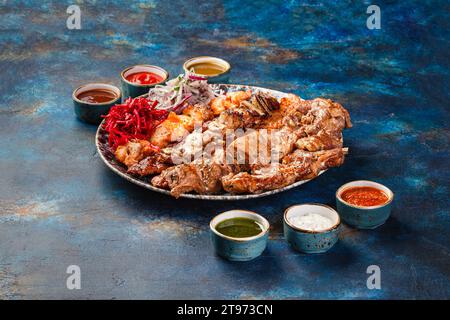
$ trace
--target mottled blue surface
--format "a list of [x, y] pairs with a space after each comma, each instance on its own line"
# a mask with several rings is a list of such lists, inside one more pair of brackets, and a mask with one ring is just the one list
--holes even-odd
[[[382, 30], [367, 30], [366, 23], [368, 1], [209, 1], [201, 5], [194, 1], [75, 1], [82, 9], [82, 30], [66, 30], [66, 8], [72, 1], [0, 1], [0, 298], [206, 298], [450, 298], [449, 132], [449, 4], [445, 1], [376, 2], [382, 9]], [[97, 156], [94, 141], [95, 127], [77, 121], [72, 112], [71, 92], [76, 86], [91, 81], [105, 81], [119, 85], [119, 72], [127, 66], [139, 63], [152, 63], [167, 68], [172, 75], [179, 73], [184, 59], [203, 54], [219, 56], [229, 60], [233, 67], [229, 82], [249, 84], [297, 93], [305, 98], [324, 96], [341, 102], [351, 113], [355, 127], [345, 132], [345, 143], [351, 150], [345, 164], [296, 189], [264, 199], [241, 202], [218, 202], [177, 200], [139, 188], [110, 172]], [[371, 179], [389, 186], [396, 194], [392, 216], [385, 225], [375, 230], [359, 231], [344, 226], [339, 243], [329, 253], [318, 255], [297, 254], [284, 242], [282, 232], [282, 211], [292, 204], [312, 201], [334, 205], [334, 193], [341, 184], [356, 179]], [[271, 237], [267, 249], [261, 257], [249, 263], [231, 263], [214, 256], [207, 224], [216, 213], [234, 208], [244, 208], [262, 213], [272, 224]], [[365, 269], [372, 264], [380, 265], [382, 274], [382, 290], [367, 290]], [[66, 290], [66, 267], [72, 264], [80, 265], [82, 274], [81, 290]]]

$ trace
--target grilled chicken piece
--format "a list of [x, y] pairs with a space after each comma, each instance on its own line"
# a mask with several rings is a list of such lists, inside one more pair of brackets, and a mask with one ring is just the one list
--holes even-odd
[[188, 135], [179, 143], [165, 149], [166, 152], [172, 154], [173, 158], [178, 159], [174, 162], [179, 163], [181, 162], [186, 163], [194, 160], [196, 155], [201, 152], [204, 146], [208, 145], [208, 148], [223, 148], [223, 145], [227, 138], [227, 133], [234, 132], [234, 130], [241, 128], [251, 128], [257, 125], [267, 114], [261, 116], [245, 105], [241, 105], [241, 106], [228, 109], [222, 112], [219, 117], [207, 123], [205, 131], [196, 130]]
[[212, 110], [215, 116], [217, 116], [221, 114], [224, 111], [230, 108], [234, 107], [234, 105], [224, 97], [218, 97], [213, 99], [212, 99], [210, 103], [211, 110]]
[[231, 193], [259, 193], [284, 187], [304, 178], [305, 176], [309, 176], [311, 173], [311, 166], [306, 161], [305, 163], [287, 164], [283, 164], [275, 163], [253, 170], [252, 173], [242, 172], [234, 175], [230, 174], [222, 178], [223, 189]]
[[195, 126], [200, 126], [205, 122], [214, 118], [214, 115], [208, 106], [195, 105], [193, 106], [189, 106], [183, 110], [182, 114], [178, 115], [173, 112], [170, 113], [166, 120], [157, 126], [150, 140], [151, 143], [161, 148], [163, 148], [172, 143], [181, 141], [187, 135], [194, 130]]
[[274, 111], [270, 117], [264, 120], [259, 124], [258, 128], [277, 129], [284, 127], [288, 127], [294, 130], [298, 130], [301, 125], [301, 118], [305, 115], [311, 110], [312, 104], [311, 100], [303, 100], [299, 97], [290, 93], [287, 97], [282, 98], [279, 105], [279, 109]]
[[161, 154], [155, 154], [145, 158], [139, 162], [129, 167], [127, 172], [131, 174], [142, 176], [154, 175], [160, 173], [164, 170], [171, 166], [169, 157], [165, 157]]
[[237, 174], [229, 174], [222, 178], [223, 189], [231, 193], [259, 193], [270, 190], [282, 188], [297, 181], [311, 179], [318, 175], [321, 171], [327, 168], [342, 165], [344, 158], [344, 154], [342, 148], [329, 150], [312, 153], [300, 150], [298, 150], [282, 159], [282, 163], [273, 163], [266, 166], [257, 165], [253, 167], [251, 173], [245, 172], [241, 172]]
[[117, 160], [125, 164], [130, 169], [129, 173], [137, 174], [142, 176], [157, 173], [166, 168], [167, 166], [157, 164], [155, 160], [161, 160], [161, 157], [157, 157], [146, 160], [138, 165], [139, 162], [156, 152], [154, 146], [160, 147], [166, 147], [169, 143], [179, 141], [194, 130], [195, 126], [200, 126], [205, 122], [211, 120], [214, 116], [212, 112], [208, 106], [200, 105], [193, 106], [189, 106], [184, 110], [182, 115], [178, 115], [172, 112], [156, 129], [149, 142], [145, 140], [131, 140], [124, 145], [117, 148], [115, 154]]
[[348, 111], [339, 104], [328, 99], [318, 98], [311, 100], [302, 100], [297, 96], [290, 94], [286, 97], [281, 99], [279, 114], [275, 114], [274, 118], [262, 123], [263, 127], [278, 128], [283, 126], [287, 126], [294, 128], [302, 129], [305, 136], [311, 136], [316, 134], [322, 129], [326, 129], [327, 132], [336, 131], [341, 131], [345, 128], [349, 128], [352, 126]]
[[188, 116], [184, 115], [178, 115], [173, 112], [170, 112], [166, 120], [157, 126], [153, 134], [150, 139], [151, 143], [161, 148], [165, 147], [170, 143], [180, 141], [194, 129], [194, 119]]
[[155, 152], [155, 150], [151, 143], [145, 140], [140, 140], [136, 139], [130, 141], [125, 145], [120, 146], [116, 149], [115, 154], [116, 159], [122, 163], [123, 163], [128, 167], [132, 166], [140, 161], [144, 158]]
[[347, 127], [351, 127], [351, 122], [348, 113], [340, 104], [324, 99], [319, 98], [311, 101], [311, 108], [306, 115], [301, 118], [301, 122], [304, 126], [300, 128], [306, 136], [299, 139], [296, 143], [297, 148], [310, 151], [329, 150], [327, 149], [341, 148], [343, 144], [342, 130]]
[[252, 91], [250, 90], [246, 90], [248, 91], [241, 91], [231, 92], [227, 94], [227, 98], [229, 99], [231, 103], [237, 106], [243, 101], [246, 100], [250, 99], [252, 95]]
[[339, 166], [343, 164], [347, 148], [336, 148], [334, 149], [317, 151], [315, 152], [310, 152], [302, 150], [297, 149], [292, 153], [286, 156], [282, 160], [282, 164], [288, 164], [301, 162], [306, 161], [312, 161], [311, 165], [316, 175], [321, 171], [331, 167], [335, 167]]
[[240, 91], [227, 93], [227, 95], [218, 97], [211, 100], [210, 105], [211, 109], [216, 117], [224, 111], [229, 109], [238, 107], [242, 101], [250, 99], [252, 94], [251, 90], [246, 91]]
[[311, 109], [311, 105], [310, 100], [302, 100], [299, 96], [292, 94], [288, 94], [288, 95], [280, 100], [280, 110], [285, 114], [291, 114], [297, 112], [301, 112], [299, 113], [305, 114]]
[[266, 114], [261, 114], [256, 112], [245, 104], [243, 104], [239, 107], [230, 109], [223, 111], [218, 118], [218, 122], [223, 125], [223, 127], [227, 129], [248, 128], [252, 128], [262, 121]]
[[343, 108], [340, 104], [334, 102], [328, 99], [317, 98], [310, 101], [311, 105], [311, 109], [301, 118], [301, 123], [304, 128], [305, 133], [309, 136], [317, 134], [322, 129], [326, 129], [329, 131], [343, 130], [345, 128], [349, 128], [352, 126], [349, 115], [347, 110]]
[[227, 148], [227, 156], [230, 158], [234, 158], [234, 162], [240, 164], [253, 164], [258, 163], [263, 164], [267, 164], [271, 162], [279, 162], [283, 157], [291, 152], [294, 148], [295, 143], [298, 138], [297, 133], [288, 128], [284, 127], [285, 128], [274, 130], [253, 130], [247, 131], [247, 133], [235, 139]]
[[306, 150], [311, 151], [316, 151], [332, 149], [342, 147], [343, 143], [342, 131], [334, 131], [328, 132], [325, 130], [321, 130], [315, 135], [311, 136], [302, 138], [298, 140], [295, 144], [298, 149]]
[[201, 125], [205, 122], [212, 120], [214, 118], [214, 114], [213, 112], [208, 106], [204, 105], [196, 104], [197, 105], [189, 106], [183, 110], [182, 114], [186, 116], [192, 117], [194, 125]]

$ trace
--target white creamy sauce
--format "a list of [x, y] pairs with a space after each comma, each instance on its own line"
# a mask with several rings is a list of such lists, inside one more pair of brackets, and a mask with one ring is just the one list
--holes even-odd
[[296, 215], [289, 218], [290, 223], [298, 228], [306, 230], [315, 231], [323, 230], [331, 228], [334, 224], [332, 220], [322, 215], [315, 213], [308, 213], [303, 215]]

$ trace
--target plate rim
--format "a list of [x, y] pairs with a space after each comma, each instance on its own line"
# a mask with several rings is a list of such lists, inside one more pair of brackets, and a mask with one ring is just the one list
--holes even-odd
[[[317, 176], [312, 179], [302, 180], [296, 182], [282, 188], [254, 194], [238, 194], [234, 195], [230, 194], [215, 194], [205, 195], [190, 193], [181, 194], [179, 198], [197, 199], [204, 200], [214, 200], [218, 201], [223, 200], [244, 200], [264, 197], [280, 193], [291, 189], [306, 183], [318, 177], [329, 169], [324, 169]], [[106, 158], [101, 149], [99, 140], [103, 125], [105, 120], [102, 121], [97, 128], [95, 138], [96, 150], [103, 162], [115, 173], [128, 181], [141, 187], [173, 197], [169, 190], [158, 188], [131, 175], [120, 171]], [[211, 84], [214, 86], [250, 87], [255, 89], [272, 91], [282, 95], [287, 95], [287, 93], [276, 90], [255, 86], [236, 84]]]

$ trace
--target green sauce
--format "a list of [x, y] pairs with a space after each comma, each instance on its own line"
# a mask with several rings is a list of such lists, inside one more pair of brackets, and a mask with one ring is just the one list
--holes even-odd
[[216, 225], [216, 229], [218, 232], [224, 235], [237, 238], [242, 238], [255, 236], [259, 234], [263, 231], [263, 227], [259, 223], [252, 219], [246, 218], [232, 218], [223, 221]]

